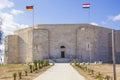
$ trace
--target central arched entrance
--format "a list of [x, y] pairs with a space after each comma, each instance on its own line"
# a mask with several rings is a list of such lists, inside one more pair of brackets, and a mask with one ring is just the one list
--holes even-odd
[[61, 48], [61, 58], [65, 58], [65, 46], [64, 46], [59, 47]]

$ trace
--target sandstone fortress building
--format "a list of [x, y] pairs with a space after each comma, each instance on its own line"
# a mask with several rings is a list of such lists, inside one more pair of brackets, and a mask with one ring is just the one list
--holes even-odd
[[[27, 63], [32, 62], [35, 60], [40, 60], [45, 58], [46, 59], [50, 59], [56, 62], [64, 62], [73, 60], [75, 58], [81, 62], [87, 62], [91, 61], [92, 62], [96, 61], [100, 61], [100, 60], [107, 63], [112, 62], [112, 39], [111, 32], [112, 34], [112, 29], [104, 28], [105, 27], [96, 26], [88, 24], [45, 24], [41, 25], [36, 25], [36, 26], [18, 30], [14, 32], [14, 35], [10, 35], [6, 36], [5, 41], [5, 63]], [[120, 31], [116, 29], [115, 33], [115, 37], [116, 55], [116, 60], [118, 64], [120, 61]]]

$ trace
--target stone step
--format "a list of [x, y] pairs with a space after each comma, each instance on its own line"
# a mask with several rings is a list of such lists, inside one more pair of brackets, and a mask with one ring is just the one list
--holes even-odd
[[48, 59], [49, 63], [55, 63], [55, 61], [51, 59]]
[[55, 59], [53, 60], [57, 63], [67, 63], [71, 62], [71, 59], [65, 58], [57, 58], [59, 59]]

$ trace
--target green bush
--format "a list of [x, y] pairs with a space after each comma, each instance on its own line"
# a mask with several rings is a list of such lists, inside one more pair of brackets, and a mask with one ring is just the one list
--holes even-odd
[[85, 65], [84, 70], [87, 71], [87, 66], [86, 67]]
[[36, 60], [32, 63], [34, 63], [35, 69], [33, 70], [38, 70], [37, 65], [37, 60]]
[[41, 68], [43, 68], [43, 64], [41, 62], [40, 67]]
[[47, 67], [49, 65], [49, 61], [47, 59]]
[[34, 72], [33, 71], [31, 63], [29, 66], [30, 70], [30, 73]]
[[41, 67], [43, 67], [44, 66], [43, 61], [42, 59], [41, 63]]
[[[88, 68], [85, 64], [77, 64], [77, 62], [75, 58], [74, 61], [74, 65], [81, 69], [82, 70], [87, 72], [91, 75], [95, 76], [98, 80], [103, 80], [104, 78], [104, 77], [99, 71], [96, 75], [95, 73], [97, 73], [92, 69]], [[111, 77], [108, 76], [104, 79], [108, 80], [111, 80]]]
[[91, 70], [91, 74], [94, 75], [94, 70]]
[[25, 70], [25, 76], [27, 76], [27, 70]]
[[41, 62], [42, 61], [38, 60], [38, 66], [40, 70], [41, 68]]
[[75, 66], [77, 66], [77, 60], [75, 58], [73, 61]]
[[104, 78], [100, 72], [99, 71], [97, 76], [95, 76], [99, 79], [97, 80], [103, 80], [103, 78]]
[[88, 69], [88, 73], [90, 73], [91, 72], [89, 68]]
[[22, 79], [22, 72], [18, 72], [19, 79]]
[[48, 60], [44, 59], [43, 61], [43, 65], [46, 66], [50, 65], [49, 64]]
[[32, 65], [32, 68], [34, 72], [35, 70], [35, 65]]
[[112, 80], [110, 76], [106, 75], [108, 76], [105, 76], [105, 79], [108, 80]]
[[18, 73], [13, 73], [13, 76], [14, 80], [16, 80], [17, 74]]

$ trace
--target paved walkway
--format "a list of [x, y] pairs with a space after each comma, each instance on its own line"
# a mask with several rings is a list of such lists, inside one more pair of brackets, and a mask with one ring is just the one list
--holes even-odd
[[79, 73], [71, 66], [69, 65], [71, 64], [65, 63], [56, 63], [55, 65], [42, 74], [33, 80], [85, 80], [85, 78], [83, 76], [79, 75]]

